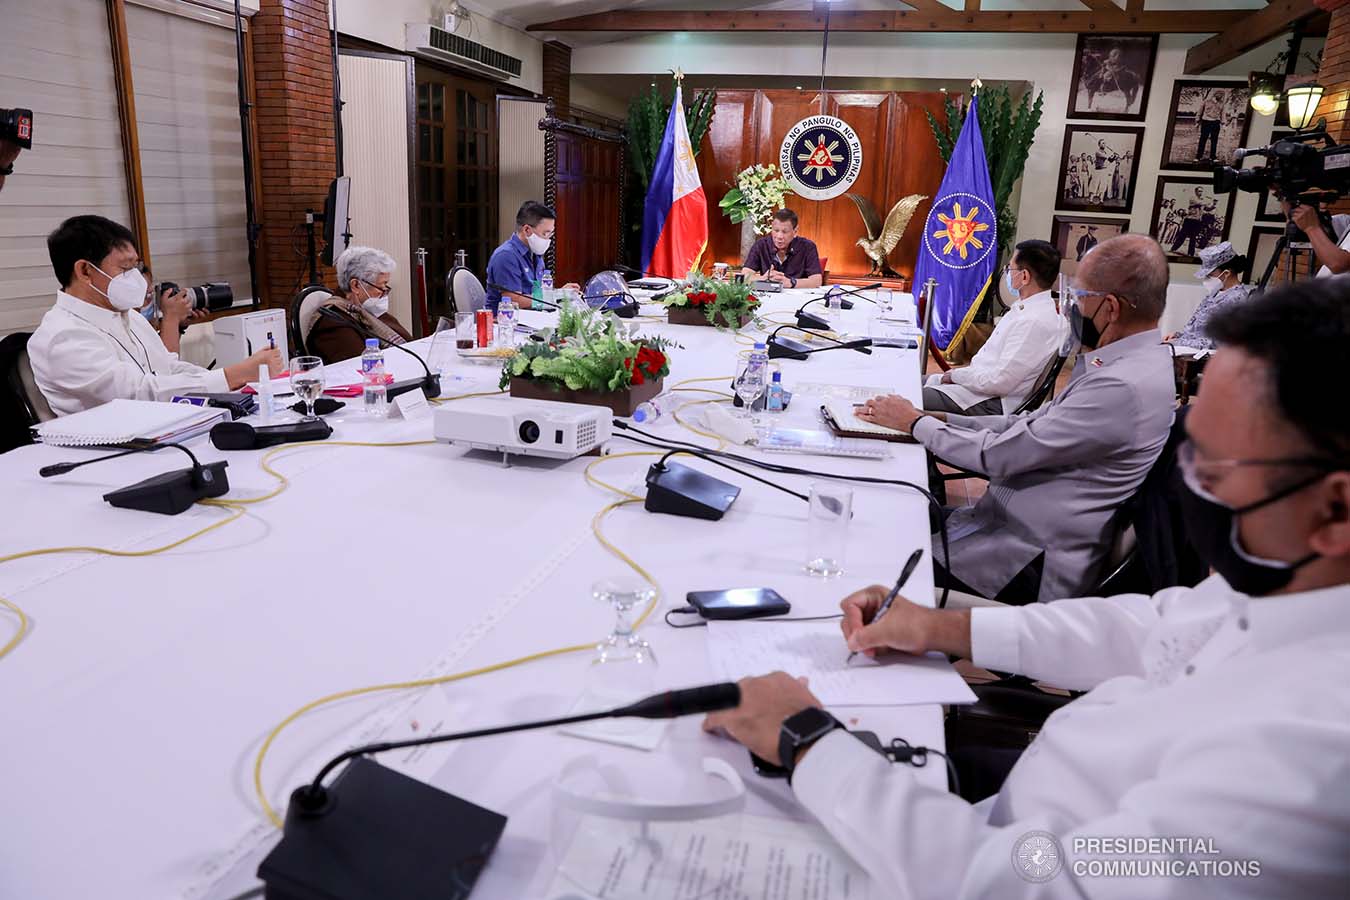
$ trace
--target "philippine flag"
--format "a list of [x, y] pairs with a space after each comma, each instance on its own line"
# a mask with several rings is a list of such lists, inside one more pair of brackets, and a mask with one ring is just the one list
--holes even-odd
[[682, 88], [677, 84], [675, 95], [645, 201], [641, 268], [645, 272], [664, 277], [680, 278], [696, 267], [706, 247], [708, 238], [707, 204], [696, 167], [682, 104]]

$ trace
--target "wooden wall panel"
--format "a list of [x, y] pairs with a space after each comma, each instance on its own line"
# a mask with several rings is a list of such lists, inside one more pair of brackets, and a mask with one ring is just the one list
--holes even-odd
[[555, 284], [560, 285], [570, 282], [583, 283], [588, 276], [613, 267], [619, 238], [618, 232], [620, 217], [619, 188], [621, 165], [619, 144], [560, 131], [556, 135], [557, 144], [556, 211], [558, 219]]
[[[883, 218], [896, 201], [912, 193], [936, 194], [945, 170], [923, 111], [941, 113], [944, 95], [939, 92], [828, 92], [827, 110], [853, 126], [863, 146], [864, 162], [862, 173], [849, 191], [867, 196]], [[716, 113], [697, 160], [709, 207], [709, 252], [704, 258], [705, 269], [714, 261], [740, 263], [740, 229], [722, 216], [716, 204], [732, 185], [735, 173], [753, 163], [777, 163], [781, 139], [791, 125], [820, 110], [820, 93], [790, 90], [733, 90], [717, 92]], [[866, 230], [853, 202], [843, 195], [828, 201], [812, 201], [795, 195], [786, 202], [799, 214], [801, 234], [816, 241], [833, 277], [861, 276], [870, 269], [870, 261], [856, 243]], [[890, 257], [892, 268], [911, 276], [920, 243], [920, 223], [931, 207], [931, 199], [920, 206], [902, 240]]]

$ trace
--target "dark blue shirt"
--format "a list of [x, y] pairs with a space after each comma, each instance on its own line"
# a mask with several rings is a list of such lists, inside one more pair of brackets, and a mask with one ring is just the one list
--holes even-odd
[[793, 238], [786, 249], [785, 259], [780, 262], [777, 257], [777, 251], [773, 243], [772, 235], [765, 235], [757, 240], [752, 246], [744, 262], [744, 267], [761, 274], [767, 273], [771, 266], [790, 278], [797, 279], [804, 279], [823, 272], [816, 246], [811, 240], [799, 236]]
[[[534, 283], [540, 279], [543, 269], [543, 259], [533, 253], [517, 234], [513, 234], [492, 253], [487, 267], [486, 306], [496, 312], [501, 298], [501, 292], [491, 287], [493, 283], [528, 296], [532, 296]], [[521, 302], [518, 298], [514, 298], [519, 306]]]

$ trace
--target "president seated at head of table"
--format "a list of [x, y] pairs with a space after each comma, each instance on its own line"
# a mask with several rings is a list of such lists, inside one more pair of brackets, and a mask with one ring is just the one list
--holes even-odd
[[742, 273], [747, 280], [767, 280], [779, 282], [784, 288], [818, 288], [823, 282], [823, 268], [814, 242], [797, 234], [798, 215], [793, 211], [784, 207], [773, 214], [770, 233], [758, 239], [752, 246], [744, 262]]

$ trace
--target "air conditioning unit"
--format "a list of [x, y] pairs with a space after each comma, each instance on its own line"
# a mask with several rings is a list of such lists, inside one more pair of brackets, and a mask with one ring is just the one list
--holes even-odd
[[520, 78], [523, 62], [517, 58], [464, 38], [433, 25], [409, 23], [405, 27], [405, 50], [415, 55], [434, 60], [451, 63], [498, 80], [506, 81], [511, 78]]

